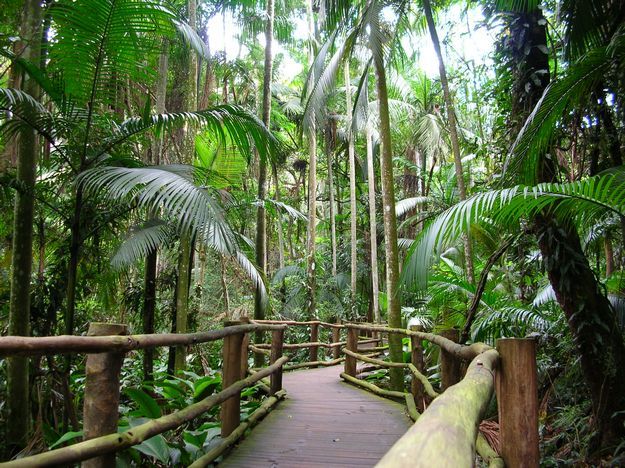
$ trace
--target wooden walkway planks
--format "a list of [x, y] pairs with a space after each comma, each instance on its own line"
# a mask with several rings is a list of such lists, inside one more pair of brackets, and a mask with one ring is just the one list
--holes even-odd
[[230, 468], [251, 468], [255, 467], [272, 468], [374, 466], [412, 424], [401, 404], [390, 401], [344, 383], [339, 376], [344, 366], [332, 367], [285, 373], [283, 384], [288, 393], [287, 399], [279, 404], [218, 466]]

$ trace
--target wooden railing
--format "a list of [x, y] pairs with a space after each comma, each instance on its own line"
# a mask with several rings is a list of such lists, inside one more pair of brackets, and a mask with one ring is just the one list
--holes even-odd
[[[341, 348], [346, 345], [346, 341], [341, 341], [341, 332], [346, 329], [346, 324], [338, 324], [325, 322], [316, 320], [309, 321], [275, 320], [256, 320], [251, 323], [266, 325], [279, 325], [288, 326], [289, 330], [293, 330], [297, 327], [305, 327], [310, 329], [309, 334], [309, 341], [300, 343], [282, 343], [283, 350], [294, 350], [309, 349], [308, 361], [290, 364], [284, 367], [284, 371], [306, 368], [313, 368], [321, 366], [331, 366], [336, 365], [344, 361], [345, 357], [341, 356]], [[264, 343], [252, 344], [248, 347], [253, 353], [269, 355], [269, 350], [276, 344], [272, 341], [271, 343]], [[363, 337], [357, 342], [362, 345], [380, 342], [378, 338]], [[329, 332], [329, 342], [320, 342], [320, 331], [326, 328]], [[319, 359], [319, 348], [327, 349], [327, 359]]]
[[[205, 332], [181, 334], [126, 335], [127, 326], [119, 324], [91, 323], [88, 336], [25, 337], [11, 336], [0, 338], [0, 357], [87, 353], [83, 420], [84, 442], [4, 463], [1, 466], [22, 467], [68, 465], [87, 460], [82, 466], [115, 466], [115, 453], [136, 445], [154, 436], [176, 428], [198, 417], [217, 405], [221, 405], [221, 443], [195, 462], [192, 467], [206, 466], [221, 454], [285, 395], [282, 385], [282, 368], [289, 358], [282, 355], [281, 338], [287, 325], [279, 324], [243, 324], [227, 323], [223, 329]], [[133, 350], [169, 346], [180, 346], [212, 342], [223, 338], [222, 391], [182, 409], [119, 433], [117, 429], [120, 388], [120, 372], [125, 353]], [[271, 357], [269, 366], [258, 370], [246, 378], [249, 332], [272, 331], [274, 345], [269, 351]], [[240, 392], [267, 377], [271, 377], [268, 387], [269, 397], [244, 423], [240, 421]]]
[[[330, 366], [345, 361], [342, 379], [382, 396], [404, 400], [410, 415], [416, 422], [379, 462], [379, 467], [431, 466], [434, 459], [439, 466], [473, 466], [476, 451], [493, 466], [538, 466], [537, 402], [535, 344], [533, 340], [517, 339], [498, 340], [497, 350], [481, 343], [464, 346], [457, 343], [458, 335], [454, 330], [438, 335], [421, 331], [418, 327], [406, 329], [359, 323], [334, 324], [318, 321], [305, 322], [266, 320], [247, 323], [229, 321], [223, 329], [193, 334], [125, 335], [126, 326], [113, 324], [91, 324], [89, 336], [66, 336], [31, 338], [15, 336], [0, 338], [0, 356], [87, 353], [85, 402], [83, 415], [85, 440], [76, 444], [3, 464], [7, 466], [42, 466], [65, 465], [87, 460], [84, 466], [114, 466], [115, 453], [138, 444], [152, 437], [185, 424], [220, 404], [222, 442], [196, 461], [192, 467], [206, 466], [222, 454], [285, 395], [282, 385], [282, 371], [306, 367]], [[133, 350], [204, 343], [223, 339], [222, 391], [178, 411], [117, 434], [119, 375], [125, 353]], [[410, 392], [384, 389], [357, 377], [358, 360], [379, 368], [399, 368], [408, 370], [412, 377]], [[496, 386], [500, 429], [501, 457], [493, 450], [477, 429]], [[390, 334], [398, 334], [411, 339], [411, 362], [390, 362], [377, 357], [387, 349], [383, 337]], [[242, 390], [256, 384], [264, 388], [269, 396], [245, 422], [240, 422], [240, 395]], [[438, 392], [425, 373], [423, 340], [440, 347], [441, 388]], [[309, 341], [305, 343], [285, 343], [285, 330], [294, 327], [310, 327]], [[290, 357], [283, 355], [284, 350], [309, 349], [308, 361], [285, 366]], [[269, 367], [248, 369], [248, 351], [270, 357]], [[250, 333], [260, 331], [271, 331], [271, 342], [250, 344]], [[319, 328], [329, 330], [329, 342], [320, 341]], [[328, 359], [319, 359], [319, 348], [328, 349]], [[345, 340], [341, 341], [341, 330], [346, 330]]]
[[[345, 350], [345, 370], [341, 375], [345, 380], [382, 396], [405, 400], [410, 417], [416, 422], [379, 462], [378, 467], [430, 467], [434, 459], [437, 466], [474, 466], [476, 448], [482, 458], [492, 466], [518, 466], [537, 467], [539, 462], [538, 439], [538, 410], [536, 376], [535, 341], [526, 339], [498, 339], [497, 350], [481, 343], [464, 346], [456, 343], [458, 336], [456, 330], [444, 334], [448, 337], [424, 332], [417, 327], [406, 329], [382, 327], [368, 324], [347, 324], [347, 344]], [[364, 331], [401, 335], [411, 338], [411, 363], [401, 363], [372, 358], [359, 352], [357, 341], [358, 334]], [[387, 390], [357, 378], [357, 360], [383, 368], [407, 368], [412, 375], [411, 392]], [[496, 386], [500, 429], [501, 457], [492, 449], [478, 428]], [[424, 371], [423, 339], [441, 348], [441, 393], [436, 391]], [[466, 373], [462, 375], [467, 362]]]

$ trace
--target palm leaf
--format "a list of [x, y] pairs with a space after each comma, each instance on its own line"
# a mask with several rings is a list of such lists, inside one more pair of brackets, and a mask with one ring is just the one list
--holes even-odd
[[222, 105], [201, 111], [160, 114], [145, 117], [137, 117], [128, 119], [114, 129], [111, 136], [98, 148], [94, 150], [93, 159], [98, 158], [107, 153], [116, 146], [132, 137], [152, 128], [162, 130], [170, 130], [186, 125], [192, 125], [205, 129], [216, 142], [224, 146], [235, 145], [243, 155], [250, 159], [252, 152], [252, 147], [256, 149], [262, 158], [275, 159], [279, 151], [279, 144], [277, 139], [271, 134], [257, 117], [240, 107], [231, 105]]
[[166, 241], [172, 237], [172, 232], [164, 221], [160, 220], [148, 221], [142, 228], [132, 230], [129, 236], [118, 248], [115, 254], [111, 260], [111, 266], [115, 269], [121, 269], [131, 265], [145, 258], [149, 254], [160, 248]]
[[237, 250], [237, 243], [235, 237], [226, 220], [217, 200], [205, 189], [198, 187], [180, 171], [180, 166], [160, 166], [158, 167], [132, 168], [118, 167], [97, 167], [81, 173], [77, 181], [88, 194], [97, 194], [111, 200], [132, 199], [138, 206], [154, 212], [162, 208], [167, 216], [176, 220], [176, 226], [179, 232], [195, 234], [199, 242], [203, 242], [221, 253], [230, 254]]
[[549, 151], [556, 136], [557, 124], [568, 115], [571, 109], [587, 101], [592, 91], [604, 77], [611, 64], [606, 47], [594, 50], [570, 68], [565, 76], [551, 83], [526, 121], [516, 140], [504, 166], [504, 171], [510, 178], [510, 174], [520, 174], [522, 183], [531, 184], [536, 183], [539, 164], [544, 154]]
[[173, 22], [177, 16], [159, 0], [58, 0], [50, 9], [55, 31], [55, 40], [50, 49], [50, 69], [62, 72], [65, 84], [65, 95], [82, 104], [92, 103], [96, 100], [113, 101], [118, 83], [124, 83], [129, 79], [139, 82], [149, 80], [154, 76], [154, 70], [145, 64], [145, 58], [157, 53], [160, 47], [160, 37], [174, 34]]
[[476, 195], [449, 208], [430, 223], [420, 234], [416, 242], [411, 249], [405, 262], [401, 278], [404, 283], [425, 286], [434, 254], [441, 251], [443, 246], [456, 241], [461, 234], [467, 232], [472, 223], [481, 223], [486, 219], [504, 228], [518, 229], [519, 220], [529, 218], [545, 209], [550, 209], [555, 216], [560, 216], [582, 223], [590, 223], [609, 212], [614, 213], [619, 216], [625, 216], [625, 170], [619, 169], [614, 172], [580, 181], [563, 184], [551, 184], [547, 183], [532, 187], [524, 186], [486, 192]]

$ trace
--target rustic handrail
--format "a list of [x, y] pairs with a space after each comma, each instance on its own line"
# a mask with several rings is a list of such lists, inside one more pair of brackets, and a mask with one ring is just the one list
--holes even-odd
[[475, 455], [475, 443], [478, 433], [478, 424], [492, 396], [494, 387], [494, 371], [499, 359], [499, 355], [496, 350], [491, 349], [476, 357], [471, 363], [463, 380], [446, 391], [433, 402], [417, 421], [380, 461], [377, 466], [382, 468], [411, 467], [430, 467], [432, 459], [442, 466], [473, 466]]
[[395, 334], [400, 334], [406, 336], [413, 336], [430, 342], [438, 346], [453, 355], [463, 360], [470, 361], [478, 355], [492, 348], [484, 343], [474, 343], [470, 345], [462, 345], [436, 334], [399, 328], [383, 327], [375, 325], [367, 325], [348, 323], [345, 327], [362, 330]]
[[218, 393], [210, 396], [181, 410], [132, 428], [120, 433], [111, 434], [81, 442], [67, 447], [53, 450], [33, 456], [4, 463], [0, 466], [15, 467], [50, 466], [71, 464], [112, 452], [117, 452], [138, 444], [154, 436], [175, 428], [199, 416], [219, 404], [234, 396], [253, 384], [277, 371], [290, 359], [286, 355], [269, 366], [244, 379], [240, 380]]
[[[105, 466], [113, 462], [109, 455], [138, 444], [153, 436], [175, 428], [193, 419], [221, 403], [221, 426], [223, 442], [209, 453], [225, 450], [234, 438], [233, 433], [241, 434], [240, 407], [240, 391], [271, 375], [271, 387], [264, 386], [272, 398], [263, 404], [253, 416], [257, 420], [284, 396], [281, 377], [284, 364], [290, 360], [288, 356], [282, 357], [282, 344], [281, 337], [288, 325], [282, 324], [242, 324], [238, 322], [227, 322], [224, 328], [207, 332], [180, 334], [124, 335], [127, 326], [119, 324], [91, 323], [89, 336], [13, 337], [0, 338], [0, 356], [13, 355], [31, 355], [77, 353], [87, 352], [87, 383], [85, 393], [84, 428], [86, 440], [73, 445], [1, 464], [3, 466], [44, 466], [72, 464], [84, 460]], [[116, 433], [119, 393], [119, 373], [124, 354], [129, 351], [164, 346], [179, 346], [209, 342], [224, 339], [223, 390], [183, 409], [120, 433]], [[271, 330], [274, 344], [269, 352], [271, 356], [271, 365], [259, 370], [249, 377], [245, 378], [247, 366], [248, 334], [257, 330]], [[106, 388], [104, 397], [100, 394], [102, 388]], [[246, 428], [252, 426], [250, 421], [245, 423]]]
[[0, 338], [0, 357], [15, 356], [24, 356], [77, 353], [83, 353], [126, 352], [134, 350], [170, 346], [185, 346], [215, 341], [231, 335], [239, 334], [259, 330], [267, 330], [284, 329], [288, 325], [258, 324], [244, 324], [203, 332], [180, 334], [173, 333], [128, 335], [124, 336], [81, 336], [67, 335], [40, 337], [6, 336]]

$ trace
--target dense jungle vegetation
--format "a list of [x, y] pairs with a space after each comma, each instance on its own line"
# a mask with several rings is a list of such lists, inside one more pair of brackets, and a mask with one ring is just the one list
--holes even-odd
[[[579, 463], [625, 465], [625, 146], [625, 0], [3, 0], [0, 12], [0, 324], [3, 335], [39, 336], [85, 334], [91, 321], [127, 323], [132, 333], [181, 332], [214, 329], [241, 317], [371, 321], [397, 327], [418, 324], [435, 331], [458, 327], [463, 343], [529, 336], [538, 341], [541, 454], [545, 467]], [[4, 459], [80, 440], [85, 356], [38, 358], [13, 357], [0, 359], [0, 405]], [[221, 387], [219, 343], [208, 346], [130, 353], [123, 367], [120, 428], [186, 406]], [[220, 431], [213, 411], [192, 427], [154, 438], [120, 454], [118, 464], [187, 465], [206, 451]], [[390, 338], [390, 359], [402, 361], [402, 339]], [[390, 388], [405, 386], [401, 373], [390, 370]], [[259, 396], [247, 391], [244, 412], [257, 407]]]

